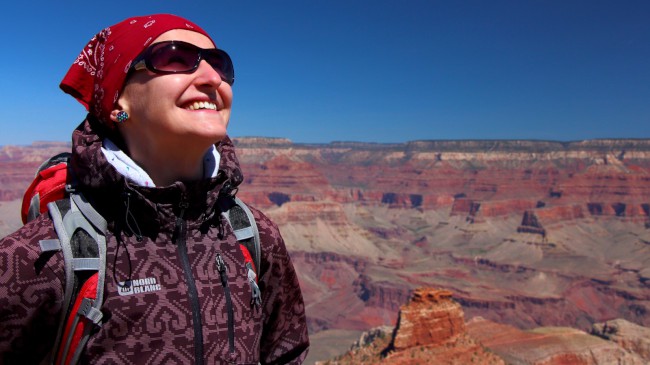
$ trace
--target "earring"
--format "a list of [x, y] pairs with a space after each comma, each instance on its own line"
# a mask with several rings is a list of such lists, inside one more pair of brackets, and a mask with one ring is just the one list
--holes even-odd
[[129, 117], [128, 113], [124, 111], [119, 111], [116, 116], [117, 122], [122, 123], [128, 119]]

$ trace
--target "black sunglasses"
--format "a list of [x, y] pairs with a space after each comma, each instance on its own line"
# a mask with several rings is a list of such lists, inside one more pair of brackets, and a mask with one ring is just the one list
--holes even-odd
[[133, 62], [131, 69], [137, 71], [145, 68], [152, 72], [159, 74], [188, 73], [193, 73], [198, 67], [201, 60], [206, 60], [219, 74], [224, 81], [232, 86], [234, 82], [234, 69], [232, 61], [228, 54], [224, 51], [219, 49], [204, 49], [183, 41], [163, 41], [152, 45], [140, 54]]

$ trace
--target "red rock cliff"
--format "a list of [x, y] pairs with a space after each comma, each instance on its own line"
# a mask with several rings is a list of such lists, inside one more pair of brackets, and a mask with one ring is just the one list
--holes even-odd
[[418, 364], [505, 364], [502, 360], [494, 355], [485, 351], [481, 346], [468, 336], [465, 330], [464, 316], [461, 307], [451, 299], [452, 293], [448, 291], [430, 288], [418, 288], [412, 295], [408, 303], [402, 306], [400, 310], [398, 323], [389, 342], [387, 336], [380, 333], [373, 335], [374, 339], [371, 343], [354, 347], [350, 352], [334, 360], [321, 363], [330, 365], [375, 364], [393, 364], [397, 365]]

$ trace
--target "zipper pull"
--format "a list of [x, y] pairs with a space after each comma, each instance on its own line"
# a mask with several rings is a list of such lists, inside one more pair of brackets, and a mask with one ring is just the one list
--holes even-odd
[[185, 194], [183, 194], [179, 202], [179, 206], [180, 210], [179, 213], [178, 218], [183, 219], [185, 211], [189, 206], [189, 204], [187, 201]]
[[178, 215], [176, 219], [173, 239], [175, 242], [177, 238], [180, 237], [183, 229], [183, 225], [184, 219], [183, 221], [184, 214], [186, 209], [189, 205], [186, 200], [184, 195], [183, 195], [180, 200], [179, 205], [180, 210]]
[[255, 271], [254, 271], [250, 262], [246, 262], [246, 266], [248, 270], [248, 278], [249, 284], [251, 288], [251, 293], [252, 297], [251, 300], [251, 306], [261, 307], [261, 292], [257, 283], [257, 277]]
[[216, 263], [218, 272], [219, 272], [222, 285], [225, 287], [227, 286], [227, 268], [224, 262], [220, 253], [217, 253], [216, 258]]

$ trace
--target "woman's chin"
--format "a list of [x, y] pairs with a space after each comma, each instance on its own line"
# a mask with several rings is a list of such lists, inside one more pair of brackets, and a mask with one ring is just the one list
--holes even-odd
[[226, 127], [221, 129], [207, 131], [203, 131], [207, 133], [202, 133], [196, 134], [192, 136], [189, 136], [188, 140], [191, 141], [189, 147], [196, 146], [202, 144], [207, 146], [215, 144], [221, 141], [226, 137], [227, 133]]

